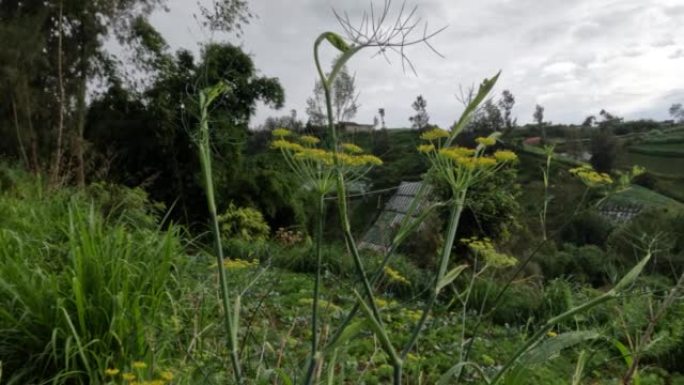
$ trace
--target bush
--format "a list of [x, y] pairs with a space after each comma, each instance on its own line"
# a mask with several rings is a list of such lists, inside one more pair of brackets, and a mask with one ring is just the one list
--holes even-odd
[[476, 280], [471, 292], [468, 307], [470, 311], [479, 312], [483, 310], [485, 314], [491, 313], [491, 320], [499, 324], [524, 324], [537, 314], [543, 302], [540, 290], [536, 287], [523, 283], [517, 283], [510, 285], [499, 301], [495, 309], [493, 301], [503, 288], [503, 284], [496, 279], [488, 278]]
[[268, 237], [271, 230], [265, 221], [262, 214], [258, 210], [248, 207], [237, 207], [231, 202], [223, 214], [218, 217], [222, 237], [226, 242], [235, 238], [249, 242], [264, 242]]
[[144, 359], [163, 347], [155, 345], [159, 334], [168, 332], [161, 321], [171, 285], [172, 266], [182, 253], [176, 230], [172, 228], [163, 233], [133, 228], [123, 224], [107, 225], [97, 212], [71, 204], [65, 216], [48, 224], [62, 234], [62, 242], [44, 243], [36, 240], [43, 230], [39, 224], [36, 233], [29, 228], [18, 230], [0, 226], [0, 309], [0, 359], [10, 382], [39, 383], [54, 381], [58, 383], [100, 383], [107, 367], [123, 367], [132, 359]]

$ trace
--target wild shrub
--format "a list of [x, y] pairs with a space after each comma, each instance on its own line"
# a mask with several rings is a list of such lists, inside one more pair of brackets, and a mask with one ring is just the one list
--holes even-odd
[[103, 380], [105, 369], [112, 367], [125, 368], [131, 360], [152, 358], [157, 350], [165, 348], [156, 336], [170, 331], [160, 327], [172, 285], [173, 266], [182, 252], [177, 230], [173, 228], [161, 233], [144, 229], [138, 229], [122, 224], [107, 224], [96, 210], [75, 205], [63, 206], [66, 220], [50, 224], [63, 233], [63, 241], [50, 244], [34, 242], [31, 230], [0, 227], [0, 305], [0, 359], [10, 379], [22, 383], [53, 381], [60, 383], [97, 383]]

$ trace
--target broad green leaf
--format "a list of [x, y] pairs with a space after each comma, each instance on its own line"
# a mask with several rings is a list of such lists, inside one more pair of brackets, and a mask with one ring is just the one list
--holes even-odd
[[554, 337], [548, 338], [541, 343], [531, 349], [521, 357], [520, 364], [524, 365], [541, 364], [560, 354], [561, 351], [568, 348], [590, 340], [600, 338], [601, 336], [597, 331], [575, 331], [571, 332], [563, 333]]
[[[618, 340], [613, 338], [608, 340], [617, 348], [625, 362], [627, 368], [631, 367], [633, 363], [633, 355], [629, 348]], [[633, 378], [634, 385], [640, 385], [640, 377], [636, 371]]]
[[458, 121], [452, 126], [451, 135], [448, 141], [449, 145], [455, 138], [468, 124], [479, 106], [495, 85], [501, 73], [500, 70], [495, 76], [490, 79], [484, 79], [479, 88], [476, 96], [469, 102]]
[[611, 291], [613, 294], [617, 294], [617, 293], [633, 283], [636, 280], [643, 270], [648, 262], [649, 262], [652, 255], [650, 249], [646, 256], [636, 265], [615, 285]]
[[473, 367], [482, 377], [486, 384], [490, 383], [483, 370], [480, 366], [474, 363], [470, 362], [459, 362], [442, 375], [436, 383], [436, 385], [450, 385], [454, 383], [454, 379], [460, 376], [463, 369], [467, 366]]
[[437, 284], [436, 289], [438, 293], [445, 287], [452, 283], [469, 265], [459, 265], [444, 275]]

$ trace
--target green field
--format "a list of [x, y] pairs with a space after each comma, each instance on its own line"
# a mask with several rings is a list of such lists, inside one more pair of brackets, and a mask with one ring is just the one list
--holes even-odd
[[629, 151], [648, 155], [660, 156], [669, 158], [684, 157], [684, 143], [679, 142], [675, 143], [668, 141], [661, 143], [650, 143], [629, 147]]
[[616, 194], [609, 198], [610, 202], [618, 204], [623, 203], [639, 203], [644, 205], [644, 206], [656, 208], [665, 208], [669, 210], [684, 210], [684, 204], [674, 199], [641, 186], [633, 185], [628, 189]]

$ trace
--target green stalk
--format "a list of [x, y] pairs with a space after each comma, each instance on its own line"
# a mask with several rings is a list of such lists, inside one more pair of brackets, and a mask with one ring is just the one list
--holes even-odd
[[323, 87], [326, 104], [327, 122], [331, 140], [331, 147], [336, 173], [336, 185], [338, 204], [338, 211], [346, 245], [353, 256], [354, 264], [362, 284], [368, 304], [360, 298], [361, 305], [365, 308], [369, 305], [370, 311], [368, 315], [377, 326], [380, 337], [387, 339], [387, 344], [383, 344], [384, 349], [391, 358], [394, 368], [399, 370], [399, 380], [395, 379], [395, 384], [400, 385], [401, 368], [402, 362], [394, 350], [389, 340], [376, 303], [371, 285], [362, 262], [359, 251], [352, 233], [348, 213], [345, 183], [343, 174], [337, 154], [337, 148], [338, 140], [333, 117], [331, 94], [331, 89], [337, 74], [349, 59], [364, 46], [348, 47], [334, 44], [342, 53], [341, 57], [334, 63], [333, 68], [329, 76], [325, 75], [320, 64], [318, 49], [321, 43], [325, 40], [330, 41], [329, 33], [324, 33], [317, 38], [314, 45], [314, 54], [315, 64]]
[[318, 37], [314, 45], [314, 54], [315, 64], [321, 81], [323, 86], [326, 105], [328, 128], [332, 140], [331, 149], [333, 153], [337, 176], [337, 189], [338, 209], [343, 230], [345, 241], [353, 257], [356, 269], [362, 281], [365, 294], [367, 297], [374, 317], [382, 326], [382, 321], [375, 301], [371, 286], [364, 268], [354, 239], [351, 230], [346, 202], [346, 192], [344, 182], [344, 177], [340, 168], [339, 161], [337, 154], [337, 146], [338, 140], [334, 122], [331, 95], [331, 89], [337, 74], [344, 65], [362, 46], [347, 49], [335, 63], [332, 71], [330, 75], [326, 77], [321, 67], [318, 49], [320, 45], [327, 38], [325, 33]]
[[322, 243], [325, 208], [324, 193], [320, 193], [318, 205], [318, 217], [315, 237], [316, 239], [315, 249], [316, 257], [316, 272], [314, 285], [311, 324], [311, 355], [309, 364], [305, 378], [304, 384], [308, 385], [312, 384], [316, 366], [318, 349], [318, 318], [320, 290], [322, 263]]
[[431, 294], [430, 298], [426, 303], [422, 310], [422, 314], [418, 323], [415, 327], [409, 340], [402, 351], [401, 357], [405, 358], [417, 341], [419, 335], [423, 328], [439, 294], [438, 287], [439, 283], [446, 274], [461, 215], [464, 207], [467, 189], [463, 189], [457, 196], [451, 211], [446, 241], [443, 250], [440, 262], [440, 266], [434, 283], [435, 287]]
[[235, 380], [237, 384], [243, 384], [241, 368], [238, 355], [238, 351], [236, 338], [237, 333], [236, 326], [233, 321], [230, 304], [230, 295], [227, 282], [227, 277], [226, 269], [223, 263], [224, 258], [214, 191], [210, 146], [208, 119], [208, 108], [211, 103], [217, 94], [225, 90], [225, 85], [220, 85], [208, 91], [204, 90], [200, 93], [200, 104], [201, 112], [199, 148], [200, 161], [204, 180], [207, 202], [212, 224], [212, 234], [214, 238], [215, 248], [215, 253], [217, 261], [220, 285], [220, 290], [224, 315], [224, 324], [230, 350], [231, 363], [233, 368]]
[[[423, 211], [417, 218], [412, 221], [409, 220], [412, 216], [425, 191], [425, 183], [419, 190], [418, 194], [410, 206], [407, 214], [402, 222], [399, 232], [395, 237], [385, 254], [381, 263], [371, 277], [370, 283], [374, 286], [384, 274], [384, 269], [387, 265], [397, 249], [414, 229], [429, 215], [437, 208], [443, 206], [441, 203], [432, 205]], [[343, 333], [346, 328], [355, 316], [360, 308], [360, 304], [358, 301], [348, 313], [333, 335], [328, 342], [326, 348], [334, 346]]]

